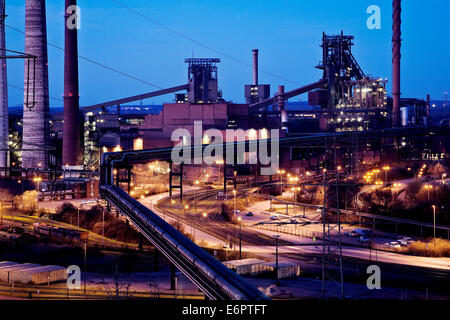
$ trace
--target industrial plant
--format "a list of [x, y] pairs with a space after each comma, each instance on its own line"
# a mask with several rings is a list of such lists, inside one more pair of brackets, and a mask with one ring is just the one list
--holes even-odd
[[[431, 97], [409, 96], [402, 94], [402, 0], [392, 0], [392, 75], [369, 74], [356, 53], [363, 41], [346, 31], [317, 33], [315, 46], [321, 53], [310, 68], [319, 70], [321, 77], [286, 91], [287, 82], [279, 78], [277, 86], [261, 83], [261, 65], [267, 65], [263, 48], [254, 48], [246, 58], [252, 67], [232, 76], [252, 80], [241, 88], [241, 102], [234, 102], [221, 83], [224, 56], [217, 50], [211, 57], [177, 57], [186, 67], [178, 71], [186, 80], [165, 88], [108, 101], [108, 97], [96, 97], [104, 102], [80, 106], [80, 88], [84, 78], [79, 76], [78, 27], [68, 27], [78, 13], [77, 0], [60, 1], [64, 27], [63, 96], [58, 109], [50, 98], [46, 0], [26, 0], [24, 8], [24, 49], [10, 47], [6, 36], [9, 0], [0, 1], [0, 215], [0, 296], [36, 299], [35, 287], [45, 299], [105, 299], [109, 298], [247, 300], [292, 299], [374, 299], [378, 293], [370, 287], [366, 269], [375, 265], [383, 270], [383, 290], [378, 297], [398, 300], [398, 291], [410, 290], [407, 299], [449, 299], [450, 216], [447, 169], [450, 164], [450, 126], [443, 102]], [[23, 103], [17, 111], [8, 106], [8, 60], [23, 62]], [[63, 253], [39, 258], [29, 252], [52, 245]], [[130, 275], [141, 272], [151, 279], [150, 291]], [[160, 105], [143, 103], [151, 98], [165, 96], [166, 102]], [[136, 11], [119, 1], [112, 1], [132, 13]], [[299, 279], [312, 279], [307, 290]], [[111, 252], [124, 257], [109, 261]], [[81, 280], [68, 285], [79, 271]], [[14, 282], [24, 291], [13, 292]]]

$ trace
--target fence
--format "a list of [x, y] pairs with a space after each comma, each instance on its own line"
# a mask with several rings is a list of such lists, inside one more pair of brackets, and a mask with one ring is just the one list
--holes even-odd
[[259, 229], [271, 231], [279, 233], [283, 233], [291, 235], [299, 236], [312, 238], [314, 237], [318, 239], [323, 237], [323, 232], [322, 232], [307, 230], [299, 226], [295, 225], [287, 225], [267, 224], [258, 224], [251, 226]]

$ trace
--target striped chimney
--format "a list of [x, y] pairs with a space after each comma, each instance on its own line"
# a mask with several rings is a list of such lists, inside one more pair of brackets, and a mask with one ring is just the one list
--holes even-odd
[[[49, 120], [49, 96], [48, 73], [47, 37], [46, 26], [46, 17], [45, 0], [26, 0], [25, 11], [25, 51], [26, 53], [37, 57], [35, 73], [31, 71], [28, 77], [28, 63], [33, 64], [32, 60], [25, 59], [25, 68], [24, 87], [31, 90], [25, 90], [23, 119], [22, 168], [48, 168], [48, 162]], [[35, 76], [35, 104], [31, 109], [26, 105], [26, 101], [33, 101], [33, 82]], [[30, 71], [34, 67], [30, 64]]]

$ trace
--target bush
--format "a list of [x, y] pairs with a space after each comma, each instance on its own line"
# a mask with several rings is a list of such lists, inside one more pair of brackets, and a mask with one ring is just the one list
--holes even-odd
[[407, 249], [407, 253], [420, 256], [435, 257], [450, 257], [450, 241], [444, 240], [437, 237], [435, 245], [432, 240], [429, 242], [424, 242], [418, 241], [410, 244]]

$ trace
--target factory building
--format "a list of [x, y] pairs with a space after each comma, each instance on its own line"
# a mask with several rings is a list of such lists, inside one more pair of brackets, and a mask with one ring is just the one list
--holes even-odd
[[244, 92], [246, 103], [250, 105], [256, 103], [264, 101], [270, 97], [270, 85], [266, 84], [259, 84], [259, 49], [253, 49], [253, 81], [251, 85], [245, 85]]

